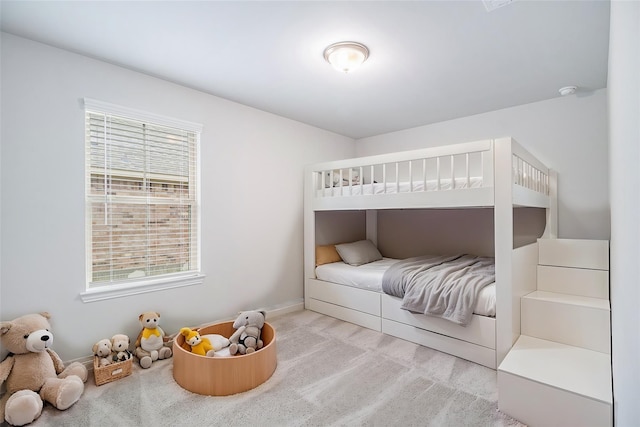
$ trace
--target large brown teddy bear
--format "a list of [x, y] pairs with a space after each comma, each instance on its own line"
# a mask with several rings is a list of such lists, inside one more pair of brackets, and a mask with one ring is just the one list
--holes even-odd
[[31, 423], [40, 416], [44, 400], [60, 410], [65, 410], [78, 401], [84, 390], [84, 383], [87, 379], [87, 369], [80, 362], [73, 362], [66, 368], [57, 353], [50, 348], [53, 341], [48, 313], [44, 312], [37, 314], [30, 314], [19, 317], [11, 321], [0, 322], [0, 338], [3, 348], [9, 351], [7, 358], [0, 364], [0, 387], [6, 380], [6, 392], [0, 401], [0, 420], [6, 420], [9, 424], [20, 426]]

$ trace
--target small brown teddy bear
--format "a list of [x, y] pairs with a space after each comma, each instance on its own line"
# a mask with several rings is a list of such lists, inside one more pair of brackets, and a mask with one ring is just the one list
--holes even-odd
[[130, 341], [128, 336], [124, 334], [117, 334], [112, 337], [110, 342], [112, 349], [112, 362], [120, 362], [125, 361], [131, 358], [132, 354], [129, 350]]
[[160, 313], [150, 311], [140, 314], [139, 319], [142, 328], [135, 342], [135, 355], [138, 359], [139, 363], [142, 368], [149, 368], [154, 361], [168, 358], [172, 356], [172, 351], [170, 347], [164, 345], [164, 341], [165, 333], [159, 325]]
[[44, 312], [37, 314], [30, 314], [19, 317], [11, 321], [0, 322], [0, 339], [3, 347], [10, 352], [8, 356], [0, 365], [0, 386], [6, 381], [6, 392], [0, 401], [0, 420], [6, 420], [10, 425], [20, 426], [31, 423], [40, 416], [44, 400], [61, 411], [67, 409], [79, 400], [84, 390], [84, 383], [87, 379], [88, 373], [84, 365], [75, 361], [65, 368], [58, 354], [50, 348], [53, 341], [53, 336], [49, 322], [50, 315]]
[[99, 357], [99, 366], [106, 366], [112, 363], [111, 355], [112, 349], [112, 344], [110, 340], [105, 338], [100, 340], [93, 345], [92, 350], [95, 356]]

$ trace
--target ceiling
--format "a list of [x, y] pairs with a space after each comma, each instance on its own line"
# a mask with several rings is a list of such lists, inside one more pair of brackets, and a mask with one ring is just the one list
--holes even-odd
[[[578, 94], [606, 87], [609, 31], [609, 1], [492, 0], [498, 7], [490, 11], [483, 1], [247, 1], [1, 1], [0, 21], [2, 31], [73, 51], [353, 138], [360, 138], [557, 97], [560, 86], [578, 85]], [[357, 41], [369, 46], [370, 56], [360, 69], [348, 74], [336, 72], [323, 58], [323, 48], [337, 41]]]

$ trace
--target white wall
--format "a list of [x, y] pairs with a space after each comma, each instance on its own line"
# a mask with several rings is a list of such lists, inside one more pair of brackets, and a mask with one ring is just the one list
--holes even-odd
[[[116, 333], [126, 333], [134, 340], [140, 328], [137, 315], [148, 310], [161, 312], [161, 325], [170, 334], [182, 327], [230, 317], [240, 310], [271, 307], [303, 300], [303, 231], [302, 220], [304, 164], [354, 156], [354, 140], [112, 65], [2, 33], [1, 58], [2, 111], [1, 210], [0, 314], [5, 321], [26, 313], [49, 310], [56, 339], [54, 347], [65, 361], [90, 355], [93, 342]], [[78, 297], [85, 285], [84, 170], [84, 113], [81, 100], [86, 97], [204, 124], [201, 142], [202, 166], [202, 268], [207, 277], [204, 285], [83, 304]]]
[[611, 285], [613, 384], [614, 388], [614, 417], [616, 425], [622, 427], [638, 425], [640, 418], [640, 407], [637, 400], [640, 393], [640, 317], [638, 309], [640, 302], [640, 143], [640, 2], [612, 1], [611, 7], [609, 72], [608, 77], [610, 138], [611, 200]]
[[578, 94], [486, 113], [382, 135], [356, 140], [357, 155], [361, 156], [413, 149], [506, 136], [511, 136], [559, 173], [559, 237], [572, 238], [610, 239], [607, 114], [606, 90], [599, 90], [591, 93]]

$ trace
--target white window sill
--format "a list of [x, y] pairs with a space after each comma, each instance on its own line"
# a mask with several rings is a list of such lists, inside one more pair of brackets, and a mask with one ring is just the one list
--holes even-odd
[[146, 293], [187, 286], [200, 285], [204, 283], [205, 275], [201, 274], [192, 274], [192, 275], [159, 279], [148, 278], [125, 283], [101, 286], [89, 289], [84, 292], [80, 293], [81, 300], [86, 303]]

